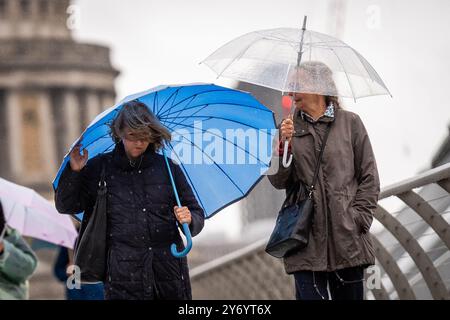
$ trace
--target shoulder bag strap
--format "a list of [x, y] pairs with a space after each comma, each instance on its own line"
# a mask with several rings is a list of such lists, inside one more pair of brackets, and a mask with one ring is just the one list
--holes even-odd
[[308, 189], [309, 189], [309, 198], [312, 198], [312, 195], [314, 191], [318, 176], [320, 166], [324, 151], [327, 141], [329, 133], [331, 128], [331, 124], [336, 120], [333, 120], [333, 122], [329, 122], [327, 126], [326, 132], [324, 137], [319, 155], [317, 160], [313, 179], [312, 184]]

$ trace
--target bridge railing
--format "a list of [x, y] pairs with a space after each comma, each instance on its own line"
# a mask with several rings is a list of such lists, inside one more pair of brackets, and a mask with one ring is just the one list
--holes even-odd
[[[371, 231], [376, 257], [376, 266], [379, 270], [380, 279], [366, 286], [366, 296], [371, 299], [450, 299], [450, 163], [430, 170], [411, 178], [382, 189], [380, 195], [380, 202], [374, 214], [374, 225]], [[294, 299], [294, 286], [292, 277], [285, 274], [282, 261], [268, 255], [263, 251], [268, 238], [264, 238], [244, 248], [194, 268], [191, 272], [193, 295], [194, 299]], [[396, 211], [384, 209], [383, 200], [394, 198], [402, 202], [402, 208]]]

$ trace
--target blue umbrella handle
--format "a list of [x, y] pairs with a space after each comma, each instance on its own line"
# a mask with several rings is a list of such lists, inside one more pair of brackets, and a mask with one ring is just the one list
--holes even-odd
[[[185, 249], [180, 252], [177, 251], [176, 243], [175, 245], [174, 242], [171, 246], [171, 251], [172, 255], [178, 258], [180, 258], [184, 257], [188, 254], [192, 247], [192, 238], [189, 227], [187, 223], [183, 223], [182, 225], [185, 237], [186, 237], [187, 244], [185, 248]], [[173, 177], [172, 173], [168, 160], [165, 150], [163, 148], [163, 153], [168, 170], [171, 182], [173, 188], [177, 203], [178, 207], [181, 207], [181, 204], [177, 190]]]
[[180, 258], [184, 257], [188, 254], [192, 247], [192, 239], [189, 227], [187, 223], [183, 223], [182, 225], [187, 242], [185, 249], [180, 252], [177, 252], [177, 248], [176, 244], [172, 243], [171, 247], [171, 251], [172, 255], [176, 257], [176, 258]]

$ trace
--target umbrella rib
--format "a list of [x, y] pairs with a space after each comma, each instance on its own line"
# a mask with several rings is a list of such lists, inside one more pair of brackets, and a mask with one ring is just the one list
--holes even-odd
[[246, 126], [254, 129], [258, 130], [259, 128], [254, 127], [248, 124], [238, 121], [221, 117], [211, 116], [180, 116], [176, 118], [174, 117], [167, 117], [166, 119], [188, 118], [207, 118], [202, 121], [207, 121], [213, 119], [217, 119], [232, 122]]
[[[232, 183], [242, 194], [245, 194], [236, 184], [224, 170], [210, 157], [207, 154], [202, 152], [202, 154], [207, 156], [214, 164]], [[186, 140], [195, 147], [201, 151], [202, 151], [202, 149], [191, 141], [187, 139], [183, 136], [181, 137]]]
[[[342, 61], [332, 46], [329, 46], [329, 48], [334, 55], [335, 55], [338, 60], [338, 61], [342, 67], [343, 70], [345, 74], [349, 84], [349, 86], [351, 90], [354, 101], [356, 102], [356, 97], [353, 86], [351, 82], [348, 74], [345, 67], [342, 62]], [[347, 45], [348, 48], [352, 49], [351, 47]], [[319, 37], [320, 37], [318, 33], [317, 35]], [[324, 43], [326, 43], [325, 41]]]
[[156, 91], [154, 95], [153, 104], [153, 113], [155, 114], [156, 107], [157, 101], [157, 97], [158, 91]]
[[251, 43], [237, 55], [227, 64], [217, 76], [217, 78], [219, 78], [227, 68], [237, 60], [241, 58], [251, 46], [252, 46], [256, 43], [262, 40], [260, 39], [257, 40]]
[[175, 102], [179, 92], [181, 89], [182, 88], [177, 88], [176, 92], [172, 99], [172, 102], [170, 106], [167, 110], [167, 112], [170, 112], [174, 107], [178, 105], [176, 102]]
[[[367, 79], [367, 77], [364, 77], [357, 73], [353, 72], [347, 71], [348, 74], [350, 74]], [[328, 50], [333, 51], [333, 48], [331, 47], [327, 47], [323, 46], [325, 47], [319, 47], [324, 50]], [[351, 49], [353, 50], [350, 46], [341, 46], [343, 47], [338, 47], [341, 48]], [[310, 55], [311, 54], [311, 50], [309, 49], [306, 50], [302, 52], [310, 51]], [[370, 78], [372, 81], [376, 81], [374, 80], [369, 76], [369, 80]], [[333, 52], [334, 55], [337, 55], [335, 54], [337, 53]], [[341, 62], [340, 64], [343, 66]], [[344, 67], [343, 70], [345, 70]], [[335, 46], [334, 48], [336, 48]]]
[[[195, 96], [192, 96], [191, 100], [188, 102], [187, 103], [186, 107], [181, 109], [181, 110], [173, 112], [170, 112], [164, 115], [166, 117], [167, 115], [171, 115], [177, 113], [177, 115], [175, 117], [179, 116], [180, 113], [189, 108], [185, 108], [188, 106], [196, 99], [197, 95], [193, 95]], [[169, 111], [172, 110], [171, 108]]]
[[[183, 124], [184, 127], [188, 127], [190, 128], [197, 129], [203, 132], [207, 132], [222, 139], [223, 140], [231, 144], [244, 151], [259, 162], [265, 165], [269, 165], [263, 161], [256, 156], [249, 152], [245, 149], [241, 147], [235, 143], [225, 138], [211, 132], [208, 132], [208, 130], [196, 128], [192, 126]], [[170, 122], [170, 123], [178, 125], [181, 125], [178, 123], [174, 122]], [[267, 135], [269, 135], [268, 132]]]
[[[100, 119], [94, 124], [96, 125], [86, 128], [84, 133], [81, 135], [85, 135], [97, 128], [107, 123], [101, 123], [101, 119]], [[105, 115], [105, 116], [110, 114], [114, 112], [117, 113], [117, 108], [115, 108]]]
[[352, 92], [353, 97], [355, 102], [356, 102], [356, 98], [354, 90], [352, 84], [344, 66], [341, 60], [337, 54], [334, 50], [334, 49], [330, 47], [330, 49], [334, 54], [338, 60], [341, 65], [346, 76], [351, 90]]
[[288, 79], [290, 70], [291, 68], [291, 64], [289, 64], [288, 69], [286, 73], [286, 76], [284, 81], [283, 88], [286, 88], [287, 86]]
[[[371, 76], [369, 72], [365, 66], [363, 62], [362, 64], [361, 57], [352, 49], [354, 48], [349, 47], [356, 55], [359, 59], [359, 61], [363, 66], [367, 73], [367, 76], [368, 74], [370, 80], [374, 81]], [[373, 94], [373, 91], [371, 87], [368, 82], [366, 77], [362, 76], [363, 79], [367, 87], [368, 88], [371, 95]]]
[[[14, 205], [12, 207], [10, 211], [10, 216], [9, 214], [8, 219], [11, 219], [12, 212], [13, 212], [17, 204], [17, 201], [14, 201]], [[5, 214], [5, 218], [6, 220], [6, 216]]]
[[[210, 90], [201, 92], [195, 94], [195, 96], [197, 96], [208, 93], [215, 92], [222, 92], [233, 91], [230, 89], [221, 89], [223, 90], [217, 89], [212, 89], [214, 90]], [[191, 95], [181, 100], [174, 105], [175, 106], [182, 103], [183, 102], [191, 98], [193, 96]], [[165, 112], [158, 112], [157, 116], [160, 117], [165, 116], [163, 115], [167, 114], [167, 111], [163, 111]]]
[[26, 225], [26, 221], [29, 214], [28, 213], [28, 207], [26, 206], [24, 206], [25, 215], [23, 220], [23, 224], [22, 227], [21, 232], [24, 233]]
[[325, 42], [307, 42], [309, 43], [304, 43], [306, 44], [313, 48], [332, 48], [330, 47], [337, 48], [349, 48], [350, 46], [344, 44], [334, 45], [330, 45], [329, 43]]
[[[276, 31], [269, 35], [266, 34], [261, 32], [262, 31], [255, 31], [255, 33], [259, 35], [263, 38], [269, 40], [273, 40], [288, 43], [295, 43], [299, 41], [295, 40], [292, 40], [286, 39], [286, 37], [281, 33], [277, 31]], [[279, 36], [275, 35], [278, 34], [279, 34]]]
[[205, 212], [206, 212], [205, 206], [204, 205], [198, 192], [189, 175], [188, 174], [186, 169], [184, 165], [180, 159], [177, 153], [175, 152], [173, 147], [171, 143], [168, 144], [171, 149], [179, 161], [180, 164], [185, 174], [185, 176], [190, 182], [193, 189], [197, 196], [198, 201], [199, 200], [202, 207]]
[[[207, 104], [206, 104], [202, 106], [202, 108], [194, 112], [191, 116], [193, 116], [208, 106]], [[183, 119], [181, 123], [177, 123], [165, 120], [165, 123], [171, 123], [180, 125], [184, 123], [187, 119]], [[178, 118], [180, 116], [178, 115], [174, 118]], [[200, 104], [199, 106], [201, 106]], [[186, 110], [185, 108], [184, 110]]]
[[[163, 110], [164, 107], [167, 102], [172, 96], [174, 93], [173, 91], [166, 101], [162, 104], [161, 108], [159, 108], [158, 103], [159, 105], [158, 100], [159, 102], [158, 95], [159, 91], [156, 91], [155, 94], [154, 99], [154, 103], [153, 107], [156, 108], [153, 110], [155, 110], [154, 114], [157, 116], [161, 110]], [[167, 90], [167, 89], [168, 88], [164, 89]]]
[[[299, 42], [298, 40], [288, 40], [272, 36], [272, 38], [265, 36], [261, 38], [265, 40], [276, 41], [288, 44], [293, 47], [300, 43]], [[308, 42], [304, 42], [304, 45], [307, 45], [313, 47], [320, 47], [315, 45], [317, 44], [319, 45], [323, 44], [327, 44], [335, 42], [338, 43], [342, 43], [340, 40], [336, 39], [337, 40], [323, 41], [312, 41], [311, 34], [310, 32], [310, 38], [311, 40]], [[348, 47], [348, 45], [344, 44], [340, 45], [334, 45], [334, 47]]]
[[[312, 59], [311, 56], [312, 58], [312, 47], [313, 46], [309, 45], [309, 61], [313, 60]], [[312, 33], [309, 32], [308, 34], [310, 38], [310, 44], [312, 41]]]
[[[188, 110], [203, 106], [213, 106], [218, 105], [216, 106], [223, 105], [236, 106], [240, 106], [244, 107], [258, 110], [271, 113], [272, 111], [268, 109], [259, 108], [254, 106], [241, 104], [237, 103], [231, 103], [221, 102], [217, 102], [219, 103], [205, 104], [201, 104], [189, 107], [189, 108], [182, 109], [181, 111]], [[168, 116], [180, 111], [174, 111], [176, 112], [166, 114], [163, 116]]]
[[289, 44], [291, 46], [293, 44], [295, 44], [299, 41], [292, 40], [288, 40], [280, 38], [278, 38], [274, 36], [270, 37], [266, 36], [264, 36], [261, 38], [257, 40], [266, 40], [276, 42], [280, 42], [285, 44]]
[[[161, 110], [162, 111], [163, 111], [165, 107], [169, 102], [172, 98], [173, 96], [175, 101], [175, 98], [178, 94], [179, 89], [180, 91], [180, 87], [178, 87], [175, 91], [170, 94], [170, 95], [163, 104], [159, 110], [157, 115], [159, 115]], [[173, 109], [174, 104], [173, 104], [168, 108], [169, 111], [172, 107]]]
[[116, 143], [114, 141], [112, 144], [108, 146], [109, 147], [105, 149], [105, 151], [112, 147], [113, 145], [114, 147]]
[[85, 148], [82, 149], [86, 149], [89, 146], [93, 144], [101, 139], [103, 139], [105, 137], [110, 135], [110, 133], [107, 133], [99, 137], [95, 140], [91, 141], [90, 143], [83, 147]]
[[162, 118], [172, 110], [172, 108], [184, 102], [189, 99], [195, 98], [198, 95], [196, 94], [192, 95], [194, 96], [188, 96], [187, 98], [183, 99], [176, 103], [171, 106], [171, 107], [166, 110], [162, 111], [162, 108], [157, 114], [158, 118], [160, 119]]
[[[392, 96], [389, 90], [375, 69], [373, 69], [373, 70], [381, 82], [380, 84], [377, 80], [372, 79], [372, 78], [369, 71], [364, 63], [361, 62], [361, 63], [365, 69], [369, 76], [371, 80], [376, 82], [383, 86], [383, 88], [385, 88], [389, 94], [390, 95]], [[358, 53], [354, 48], [350, 47], [350, 49], [360, 58], [360, 62], [362, 58], [363, 59], [365, 60], [363, 56]]]

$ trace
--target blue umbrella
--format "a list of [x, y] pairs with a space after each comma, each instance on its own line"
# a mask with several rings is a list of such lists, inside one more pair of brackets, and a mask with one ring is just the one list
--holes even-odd
[[[269, 167], [273, 140], [275, 133], [275, 121], [273, 113], [248, 93], [211, 84], [191, 84], [179, 86], [160, 86], [141, 93], [130, 95], [117, 104], [97, 116], [86, 129], [78, 140], [74, 142], [71, 148], [80, 140], [83, 149], [87, 148], [90, 158], [113, 150], [115, 145], [109, 134], [108, 124], [113, 120], [126, 102], [137, 100], [145, 104], [170, 131], [172, 135], [172, 141], [161, 150], [165, 158], [178, 206], [181, 205], [167, 158], [169, 153], [171, 159], [178, 162], [207, 218], [211, 217], [225, 207], [245, 197], [262, 177]], [[191, 235], [187, 224], [183, 224], [183, 229], [187, 242], [185, 249], [180, 254], [176, 250], [176, 246], [172, 243], [171, 252], [178, 257], [185, 256], [192, 247]], [[63, 170], [69, 160], [69, 152], [65, 157], [53, 183], [54, 190], [56, 189]], [[77, 217], [82, 219], [82, 212]]]

